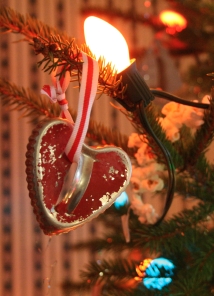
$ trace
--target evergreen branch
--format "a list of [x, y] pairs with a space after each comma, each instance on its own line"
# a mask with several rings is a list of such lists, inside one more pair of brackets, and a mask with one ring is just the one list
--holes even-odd
[[[204, 281], [208, 280], [209, 282], [214, 276], [214, 267], [213, 263], [214, 257], [214, 231], [212, 230], [208, 232], [210, 233], [205, 234], [203, 239], [201, 239], [197, 245], [197, 248], [195, 253], [193, 253], [194, 257], [193, 260], [192, 269], [197, 270], [197, 272], [201, 274], [201, 279]], [[206, 245], [203, 240], [206, 239]]]
[[198, 159], [206, 150], [213, 139], [214, 137], [214, 88], [212, 88], [212, 93], [211, 91], [212, 96], [210, 102], [210, 106], [208, 110], [205, 110], [204, 115], [204, 123], [196, 132], [194, 140], [192, 142], [186, 151], [184, 162], [188, 167], [188, 165], [192, 166], [196, 163]]
[[131, 262], [124, 259], [116, 259], [114, 260], [102, 260], [98, 262], [93, 262], [95, 261], [90, 262], [86, 267], [87, 270], [82, 270], [81, 272], [81, 276], [87, 280], [94, 284], [100, 282], [114, 282], [126, 279], [133, 279], [137, 274], [135, 269], [137, 263], [135, 262]]
[[[124, 280], [121, 284], [121, 286], [118, 286], [117, 283], [112, 283], [112, 281], [109, 285], [109, 283], [103, 286], [102, 290], [102, 294], [100, 296], [140, 296], [154, 296], [154, 293], [145, 289], [143, 291], [144, 293], [142, 294], [142, 290], [140, 291], [131, 286], [130, 288], [129, 283], [129, 281]], [[131, 284], [136, 285], [136, 283], [134, 283], [134, 279], [132, 280], [130, 280]], [[161, 296], [159, 295], [161, 294], [157, 295], [155, 296]]]
[[62, 41], [61, 36], [57, 35], [51, 35], [48, 39], [43, 37], [39, 36], [33, 39], [33, 43], [35, 54], [42, 54], [44, 58], [38, 62], [38, 66], [43, 66], [43, 71], [50, 73], [58, 67], [62, 66], [62, 72], [58, 74], [60, 77], [64, 75], [66, 71], [70, 72], [71, 77], [77, 77], [81, 75], [82, 67], [82, 62], [80, 56], [80, 50], [73, 39], [70, 41]]
[[70, 42], [74, 39], [73, 38], [69, 38], [66, 34], [61, 32], [54, 28], [50, 27], [42, 22], [36, 19], [31, 17], [28, 15], [25, 17], [21, 14], [15, 11], [9, 7], [2, 6], [0, 9], [0, 27], [3, 31], [22, 34], [23, 35], [28, 39], [26, 40], [33, 42], [34, 38], [39, 36], [41, 37], [49, 40], [50, 36], [53, 35], [60, 35], [61, 40]]
[[8, 106], [10, 110], [17, 110], [22, 112], [25, 117], [30, 116], [33, 120], [41, 116], [45, 117], [49, 117], [51, 118], [56, 117], [59, 113], [59, 106], [52, 104], [50, 104], [48, 100], [41, 96], [39, 96], [30, 90], [28, 89], [26, 90], [22, 87], [17, 87], [15, 84], [11, 83], [4, 79], [0, 79], [0, 95], [4, 106]]
[[173, 143], [173, 145], [177, 152], [181, 155], [182, 155], [183, 161], [183, 166], [181, 169], [183, 172], [185, 169], [185, 163], [186, 155], [190, 145], [191, 145], [193, 141], [193, 137], [190, 127], [189, 129], [186, 125], [182, 125], [181, 129], [179, 131], [180, 135], [180, 139], [177, 141]]
[[[143, 284], [144, 283], [140, 283], [137, 288], [132, 292], [134, 293], [130, 293], [129, 296], [163, 296], [167, 295], [166, 291], [167, 291], [166, 287], [161, 290], [150, 290], [146, 288]], [[172, 296], [172, 294], [170, 295]]]
[[208, 173], [204, 175], [203, 174], [203, 170], [201, 171], [196, 168], [192, 170], [192, 174], [188, 174], [186, 177], [185, 174], [184, 174], [177, 176], [176, 183], [176, 192], [177, 192], [186, 197], [194, 197], [203, 201], [204, 202], [211, 202], [211, 204], [214, 200], [214, 170], [209, 169], [209, 165], [204, 171]]
[[67, 245], [67, 250], [73, 251], [85, 249], [89, 249], [97, 252], [101, 250], [112, 251], [115, 253], [121, 253], [122, 250], [129, 249], [130, 245], [125, 242], [124, 236], [121, 231], [120, 233], [114, 233], [105, 234], [105, 238], [101, 239], [98, 239], [100, 238], [85, 241], [79, 242], [75, 244], [71, 244]]
[[[87, 266], [87, 271], [82, 271], [81, 274], [83, 278], [93, 285], [98, 284], [102, 288], [103, 294], [101, 293], [100, 295], [110, 295], [114, 296], [118, 295], [123, 296], [135, 296], [146, 295], [148, 296], [153, 295], [154, 291], [150, 291], [146, 289], [140, 281], [135, 279], [137, 277], [136, 266], [139, 265], [139, 262], [132, 261], [128, 261], [124, 259], [118, 259], [113, 260], [102, 260], [90, 262]], [[159, 268], [160, 273], [157, 277], [161, 278], [165, 276], [166, 270], [163, 268]], [[167, 288], [164, 288], [162, 292], [156, 291], [156, 295], [165, 295]]]
[[[75, 43], [73, 39], [71, 42], [62, 42], [58, 36], [52, 35], [48, 39], [42, 38], [38, 35], [34, 40], [33, 46], [36, 54], [42, 53], [44, 57], [38, 64], [39, 66], [43, 66], [43, 70], [50, 73], [57, 67], [63, 65], [62, 71], [58, 76], [63, 76], [65, 71], [69, 71], [72, 79], [78, 80], [79, 85], [81, 84], [82, 64], [81, 56], [80, 52], [83, 51], [89, 56], [94, 57], [93, 53], [90, 50], [86, 45], [81, 45], [80, 49]], [[98, 89], [99, 93], [104, 93], [111, 97], [115, 97], [116, 96], [122, 98], [126, 87], [122, 86], [121, 77], [118, 78], [114, 72], [110, 63], [106, 64], [103, 58], [99, 58], [98, 62], [99, 66]]]
[[213, 202], [214, 194], [214, 166], [208, 162], [208, 161], [204, 155], [203, 154], [198, 158], [197, 162], [194, 167], [189, 167], [188, 170], [177, 174], [176, 187], [176, 192], [178, 192], [184, 196], [187, 197], [193, 197], [193, 196], [205, 202], [207, 201], [209, 202]]
[[[60, 113], [60, 107], [56, 104], [51, 104], [48, 99], [42, 96], [36, 94], [30, 90], [25, 90], [24, 88], [16, 86], [15, 84], [11, 83], [4, 79], [0, 79], [0, 94], [3, 104], [11, 110], [17, 110], [22, 112], [25, 117], [30, 117], [33, 119], [40, 117], [46, 117], [51, 118], [58, 117]], [[98, 123], [94, 120], [90, 120], [87, 135], [88, 138], [92, 140], [97, 142], [102, 145], [114, 145], [123, 149], [130, 157], [134, 157], [134, 150], [127, 147], [128, 139], [127, 135], [123, 135], [119, 132], [106, 127], [102, 124]], [[72, 117], [75, 121], [76, 116], [76, 112], [70, 108], [68, 109]]]
[[[114, 235], [102, 240], [88, 242], [88, 248], [97, 242], [96, 250], [102, 248], [110, 251], [125, 248], [139, 248], [162, 253], [174, 259], [177, 269], [173, 282], [165, 291], [149, 291], [141, 283], [133, 292], [131, 287], [123, 286], [127, 281], [132, 280], [136, 274], [135, 269], [136, 263], [118, 259], [109, 261], [93, 262], [89, 264], [88, 271], [83, 272], [87, 280], [80, 283], [70, 282], [64, 283], [64, 290], [79, 290], [87, 291], [96, 283], [104, 284], [102, 295], [109, 296], [126, 296], [130, 295], [137, 296], [143, 295], [148, 296], [156, 295], [191, 296], [205, 296], [213, 294], [214, 270], [213, 264], [214, 258], [214, 231], [206, 229], [206, 218], [214, 212], [213, 200], [214, 176], [214, 168], [205, 160], [204, 153], [208, 145], [213, 138], [214, 122], [214, 103], [210, 102], [210, 110], [204, 115], [205, 123], [193, 139], [188, 138], [189, 142], [174, 145], [169, 142], [157, 121], [157, 116], [153, 114], [152, 106], [147, 109], [148, 117], [150, 124], [161, 141], [170, 152], [177, 168], [187, 163], [188, 175], [186, 176], [179, 174], [177, 185], [177, 190], [183, 193], [196, 196], [206, 202], [195, 208], [182, 213], [156, 227], [139, 224], [137, 217], [130, 214], [131, 234], [131, 243], [125, 245], [123, 237]], [[79, 54], [80, 49], [76, 45], [73, 38], [68, 37], [56, 31], [38, 21], [27, 16], [26, 18], [8, 8], [2, 8], [0, 12], [0, 27], [7, 32], [22, 33], [28, 40], [33, 43], [36, 53], [42, 53], [44, 57], [39, 63], [45, 71], [50, 72], [60, 65], [64, 65], [64, 69], [59, 75], [63, 75], [65, 70], [70, 71], [72, 78], [81, 81], [82, 63]], [[0, 91], [3, 103], [12, 110], [16, 109], [22, 112], [23, 116], [28, 116], [34, 118], [38, 116], [49, 117], [56, 117], [60, 110], [57, 105], [53, 105], [43, 98], [29, 91], [11, 84], [4, 80], [0, 80]], [[128, 138], [112, 131], [91, 120], [87, 137], [102, 144], [114, 144], [123, 148], [132, 157], [135, 151], [127, 149]], [[99, 90], [113, 97], [122, 97], [125, 89], [121, 84], [121, 79], [115, 80], [110, 66], [104, 66], [104, 62], [100, 59]], [[214, 7], [201, 1], [187, 0], [189, 7], [199, 11], [203, 10], [203, 20], [207, 20], [206, 25], [211, 32], [201, 31], [205, 33], [197, 43], [198, 49], [211, 47], [212, 53], [211, 41], [199, 42], [214, 34], [212, 29]], [[129, 114], [139, 132], [144, 133], [143, 127], [139, 125], [135, 114]], [[148, 138], [154, 152], [159, 153], [152, 138]], [[202, 23], [197, 21], [197, 32]], [[92, 56], [89, 49], [85, 48], [85, 52]], [[184, 1], [177, 0], [184, 8]], [[73, 118], [76, 116], [74, 111], [70, 110]], [[196, 42], [191, 42], [197, 34], [189, 42], [195, 46]], [[84, 243], [75, 246], [84, 247]], [[194, 179], [189, 181], [189, 175]], [[116, 226], [113, 232], [117, 234]], [[211, 101], [214, 101], [213, 93]], [[185, 136], [185, 131], [181, 133]], [[157, 156], [161, 161], [161, 156]]]
[[183, 268], [179, 273], [177, 277], [178, 278], [173, 279], [173, 283], [170, 287], [169, 295], [182, 296], [193, 296], [191, 295], [198, 296], [206, 296], [210, 295], [211, 287], [211, 282], [210, 284], [202, 279], [201, 274], [192, 268]]
[[[44, 56], [38, 64], [39, 66], [43, 65], [43, 70], [50, 73], [58, 66], [64, 66], [61, 73], [58, 75], [63, 75], [65, 71], [69, 71], [72, 77], [76, 77], [80, 85], [82, 68], [82, 62], [80, 58], [80, 52], [81, 50], [87, 53], [88, 55], [93, 57], [93, 55], [89, 48], [85, 45], [81, 45], [80, 49], [75, 42], [74, 38], [69, 37], [61, 32], [33, 18], [28, 15], [25, 17], [17, 12], [8, 7], [2, 7], [0, 10], [0, 28], [8, 32], [18, 33], [24, 35], [34, 48], [36, 54], [40, 53]], [[112, 97], [116, 95], [120, 98], [125, 90], [125, 87], [121, 87], [121, 78], [118, 79], [113, 70], [110, 64], [105, 64], [103, 59], [99, 59], [99, 69], [100, 69], [98, 82], [100, 91]]]
[[[62, 41], [62, 38], [56, 35], [49, 35], [46, 37], [42, 33], [40, 37], [38, 29], [41, 25], [41, 31], [45, 32], [44, 25], [36, 22], [33, 18], [27, 17], [26, 20], [20, 15], [9, 9], [2, 10], [2, 20], [0, 23], [3, 27], [4, 22], [8, 28], [10, 23], [12, 27], [16, 22], [17, 32], [21, 33], [27, 36], [31, 36], [33, 39], [33, 43], [36, 54], [42, 53], [44, 57], [38, 64], [43, 66], [44, 71], [52, 72], [56, 67], [62, 65], [64, 66], [62, 72], [58, 75], [63, 75], [65, 71], [69, 71], [72, 77], [76, 77], [80, 85], [81, 81], [82, 62], [80, 58], [80, 50], [73, 40], [75, 39], [70, 39], [70, 41]], [[126, 88], [127, 87], [122, 85], [121, 78], [117, 79], [117, 75], [113, 75], [113, 71], [110, 64], [105, 65], [104, 61], [100, 58], [99, 63], [99, 70], [100, 68], [98, 83], [99, 81], [99, 89], [102, 93], [106, 93], [108, 96], [122, 98]], [[152, 115], [151, 108], [147, 108], [148, 115], [150, 112], [150, 118], [152, 127], [159, 131], [157, 136], [161, 138], [169, 151], [172, 154], [175, 165], [181, 165], [181, 158], [178, 159], [178, 156], [172, 146], [166, 138], [164, 133], [160, 131], [160, 127], [157, 122], [156, 118]], [[158, 148], [155, 142], [150, 136], [149, 140], [150, 144], [154, 146], [154, 151], [159, 151], [159, 146]], [[81, 49], [85, 51], [89, 56], [93, 56], [90, 50], [87, 46], [82, 46]], [[138, 130], [143, 133], [142, 128], [137, 123]], [[123, 142], [121, 143], [123, 150], [124, 148]], [[25, 30], [26, 26], [28, 28], [27, 33]], [[136, 123], [137, 119], [133, 117]], [[47, 31], [50, 33], [51, 30]]]
[[66, 293], [69, 293], [69, 296], [71, 292], [76, 292], [74, 291], [83, 292], [85, 291], [86, 292], [91, 290], [91, 286], [88, 282], [84, 281], [80, 282], [75, 282], [70, 280], [66, 280], [62, 282], [60, 286], [61, 286], [62, 290], [65, 291], [65, 296], [66, 295], [67, 295]]
[[153, 227], [140, 224], [141, 225], [136, 225], [132, 220], [130, 221], [131, 235], [133, 240], [133, 244], [137, 247], [145, 249], [149, 247], [152, 252], [165, 252], [170, 255], [173, 252], [179, 252], [187, 247], [186, 246], [196, 242], [196, 241], [200, 240], [204, 230], [200, 227], [200, 223], [206, 221], [208, 216], [212, 214], [214, 210], [214, 206], [213, 203], [207, 203], [205, 204], [201, 204], [191, 210], [186, 210], [181, 213], [176, 215], [171, 219], [169, 221], [165, 221], [157, 227]]
[[[125, 286], [121, 286], [115, 285], [117, 284], [113, 282], [109, 283], [109, 282], [105, 284], [101, 284], [100, 289], [103, 290], [98, 292], [100, 292], [99, 296], [118, 296], [116, 295], [125, 296], [142, 296], [142, 292], [143, 291], [138, 292], [141, 293], [141, 294], [136, 293], [134, 289]], [[80, 293], [84, 291], [89, 291], [91, 290], [93, 286], [90, 282], [90, 280], [84, 281], [78, 283], [69, 280], [65, 281], [61, 284], [62, 290], [63, 290], [67, 293], [71, 293], [76, 291]], [[153, 296], [149, 290], [149, 294], [147, 289], [144, 289], [145, 293], [143, 295], [148, 296]], [[126, 286], [126, 281], [124, 283]], [[98, 285], [99, 287], [99, 282]]]

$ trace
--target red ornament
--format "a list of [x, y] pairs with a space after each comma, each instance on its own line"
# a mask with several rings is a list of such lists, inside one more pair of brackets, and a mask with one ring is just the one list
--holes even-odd
[[69, 160], [64, 152], [67, 143], [74, 127], [66, 120], [60, 119], [55, 119], [41, 124], [34, 130], [29, 140], [26, 157], [26, 168], [28, 187], [32, 205], [38, 221], [45, 234], [51, 235], [69, 231], [91, 220], [107, 209], [125, 189], [128, 184], [131, 173], [131, 164], [129, 158], [121, 148], [109, 147], [93, 149], [84, 144], [79, 162], [69, 190], [61, 201], [57, 201], [63, 189], [64, 182], [72, 163]]

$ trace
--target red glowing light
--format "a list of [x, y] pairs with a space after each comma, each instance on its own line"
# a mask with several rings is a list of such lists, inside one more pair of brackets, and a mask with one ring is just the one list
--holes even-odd
[[187, 24], [187, 20], [180, 14], [176, 12], [168, 10], [164, 11], [163, 10], [160, 14], [160, 19], [164, 25], [166, 25], [168, 28], [167, 32], [173, 34], [177, 32], [179, 32], [186, 28]]
[[148, 1], [148, 0], [144, 2], [144, 6], [148, 8], [149, 7], [151, 6], [151, 1]]

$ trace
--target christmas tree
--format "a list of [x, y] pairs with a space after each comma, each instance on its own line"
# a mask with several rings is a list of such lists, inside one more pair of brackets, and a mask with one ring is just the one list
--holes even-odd
[[[90, 248], [95, 252], [102, 252], [102, 259], [91, 261], [82, 271], [82, 282], [75, 283], [71, 280], [63, 284], [62, 288], [68, 295], [74, 291], [90, 290], [95, 286], [99, 295], [212, 295], [214, 288], [213, 252], [214, 238], [212, 223], [214, 206], [213, 201], [213, 165], [206, 160], [205, 152], [213, 139], [214, 121], [214, 94], [211, 88], [214, 64], [213, 29], [212, 18], [214, 14], [214, 7], [211, 2], [177, 1], [168, 1], [171, 6], [186, 17], [189, 26], [173, 35], [171, 30], [167, 42], [168, 49], [172, 54], [183, 55], [191, 51], [197, 58], [197, 65], [191, 69], [186, 78], [186, 85], [194, 84], [200, 91], [198, 98], [202, 103], [196, 102], [191, 105], [183, 100], [159, 90], [153, 90], [153, 94], [174, 101], [167, 104], [155, 106], [155, 102], [145, 107], [145, 126], [139, 120], [139, 114], [135, 109], [120, 108], [134, 125], [136, 132], [128, 137], [90, 120], [87, 137], [91, 143], [115, 145], [122, 148], [129, 156], [133, 164], [129, 200], [122, 196], [107, 210], [97, 218], [107, 227], [104, 238], [69, 246], [73, 249]], [[30, 17], [24, 17], [9, 8], [1, 8], [0, 25], [3, 31], [23, 34], [37, 54], [43, 54], [39, 64], [45, 71], [50, 73], [63, 64], [63, 71], [58, 74], [62, 78], [66, 71], [70, 73], [72, 78], [81, 84], [82, 64], [80, 57], [81, 50], [93, 58], [93, 53], [87, 46], [77, 46], [74, 39]], [[0, 90], [2, 100], [5, 105], [21, 111], [24, 115], [34, 119], [38, 116], [53, 118], [59, 116], [60, 108], [49, 103], [43, 96], [39, 99], [33, 92], [19, 87], [4, 79], [1, 79]], [[147, 194], [152, 194], [153, 198], [161, 199], [165, 203], [165, 198], [178, 194], [185, 198], [194, 197], [198, 202], [196, 207], [184, 211], [162, 222], [151, 204], [142, 202]], [[99, 59], [99, 92], [118, 99], [119, 103], [125, 98], [126, 88], [121, 83], [121, 78], [115, 77], [110, 65]], [[167, 158], [162, 152], [166, 150], [176, 169], [173, 173], [176, 179], [175, 192], [169, 193], [170, 180], [169, 175], [173, 168], [167, 167]], [[139, 21], [147, 24], [159, 32], [159, 27], [169, 28], [153, 19], [141, 17]], [[86, 13], [109, 13], [94, 7]], [[184, 96], [191, 94], [184, 89], [178, 94]], [[118, 11], [114, 11], [122, 17], [132, 17], [132, 15], [123, 15]], [[76, 112], [70, 109], [71, 116], [76, 119]], [[148, 125], [154, 132], [150, 132]]]

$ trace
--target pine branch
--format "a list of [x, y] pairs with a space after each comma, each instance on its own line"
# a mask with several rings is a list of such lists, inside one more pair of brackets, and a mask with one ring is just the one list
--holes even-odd
[[204, 169], [205, 175], [203, 175], [203, 168], [201, 171], [194, 167], [192, 170], [192, 173], [185, 175], [185, 173], [178, 176], [177, 175], [176, 182], [176, 192], [177, 192], [186, 197], [194, 197], [203, 201], [204, 202], [208, 202], [213, 203], [214, 199], [214, 170], [212, 169], [209, 170], [209, 165], [208, 167]]
[[188, 296], [192, 295], [197, 296], [205, 296], [212, 295], [211, 293], [212, 283], [202, 282], [200, 278], [200, 274], [194, 276], [193, 271], [191, 270], [187, 272], [185, 271], [187, 270], [183, 270], [183, 274], [177, 279], [173, 283], [173, 285], [170, 290], [168, 295], [179, 296]]
[[[124, 287], [120, 286], [118, 286], [113, 282], [110, 283], [102, 284], [101, 288], [100, 286], [101, 291], [99, 291], [99, 296], [118, 296], [116, 295], [123, 296], [142, 296], [142, 290], [137, 293], [136, 294], [137, 291], [132, 288], [129, 288], [125, 286]], [[92, 286], [89, 280], [78, 283], [68, 280], [63, 282], [61, 286], [66, 296], [67, 295], [73, 295], [72, 292], [78, 292], [80, 293], [84, 291], [89, 291], [92, 289], [93, 285]], [[144, 289], [144, 296], [153, 296], [149, 290]]]
[[72, 295], [71, 292], [75, 292], [76, 291], [80, 293], [84, 291], [89, 291], [91, 290], [91, 286], [88, 282], [84, 281], [80, 282], [76, 282], [69, 280], [65, 280], [65, 281], [60, 284], [62, 285], [60, 285], [64, 293], [64, 295]]
[[[41, 26], [41, 31], [45, 33], [45, 25], [36, 22], [34, 23], [35, 20], [29, 17], [25, 19], [19, 14], [17, 14], [9, 9], [3, 10], [2, 15], [2, 21], [0, 21], [2, 27], [5, 22], [8, 28], [10, 23], [13, 27], [15, 22], [17, 28], [19, 28], [15, 31], [21, 33], [27, 36], [33, 36], [33, 43], [36, 54], [42, 53], [44, 57], [39, 63], [40, 67], [42, 64], [44, 71], [52, 72], [57, 66], [64, 65], [62, 72], [58, 75], [63, 75], [65, 71], [69, 71], [72, 78], [78, 80], [80, 86], [81, 81], [82, 63], [79, 51], [84, 50], [89, 56], [93, 56], [88, 47], [82, 45], [80, 50], [75, 43], [73, 38], [68, 40], [64, 40], [57, 35], [49, 35], [48, 37], [44, 37], [45, 34], [39, 35], [39, 26]], [[126, 86], [122, 85], [121, 76], [118, 80], [117, 75], [113, 75], [113, 71], [110, 64], [105, 65], [104, 61], [100, 58], [99, 63], [99, 91], [106, 94], [111, 97], [117, 97], [123, 99], [124, 93], [126, 89]], [[148, 118], [153, 129], [157, 132], [157, 136], [169, 151], [172, 157], [176, 167], [182, 165], [182, 160], [169, 141], [166, 139], [165, 134], [161, 129], [160, 125], [158, 124], [151, 107], [147, 109]], [[159, 148], [153, 138], [149, 136], [149, 141], [154, 151], [161, 158], [162, 153], [159, 153]], [[130, 113], [134, 122], [140, 133], [144, 133], [142, 127], [138, 124], [138, 120], [135, 115]], [[124, 144], [120, 140], [121, 148], [124, 149]], [[27, 32], [23, 29], [27, 26]], [[108, 139], [103, 140], [107, 143]], [[162, 162], [166, 162], [163, 159]]]
[[205, 235], [203, 240], [203, 238], [202, 238], [197, 245], [197, 250], [194, 255], [194, 261], [193, 259], [192, 269], [196, 270], [200, 274], [201, 280], [206, 281], [211, 281], [214, 276], [214, 264], [213, 266], [214, 258], [214, 232], [212, 229], [207, 235], [206, 239], [206, 243], [204, 243]]
[[18, 33], [24, 35], [27, 39], [28, 41], [33, 42], [34, 38], [39, 36], [41, 37], [49, 40], [50, 36], [55, 35], [60, 35], [61, 40], [63, 41], [67, 41], [72, 42], [74, 38], [71, 38], [64, 33], [56, 29], [49, 26], [38, 20], [27, 15], [25, 17], [21, 14], [15, 11], [9, 7], [2, 6], [0, 9], [0, 27], [2, 31], [7, 32]]
[[[134, 283], [134, 278], [136, 275], [135, 268], [138, 262], [129, 262], [125, 260], [119, 260], [119, 259], [107, 261], [105, 260], [97, 262], [91, 262], [87, 267], [87, 272], [83, 271], [82, 275], [85, 280], [83, 282], [93, 286], [93, 285], [97, 284], [101, 286], [103, 292], [99, 295], [110, 295], [114, 296], [119, 295], [127, 296], [154, 295], [176, 295], [197, 295], [195, 296], [204, 295], [210, 295], [206, 293], [211, 290], [214, 269], [213, 264], [213, 259], [214, 253], [213, 249], [214, 239], [214, 231], [208, 234], [202, 233], [198, 239], [186, 244], [186, 249], [190, 251], [180, 250], [178, 246], [178, 251], [172, 252], [171, 256], [176, 267], [175, 274], [172, 283], [161, 291], [157, 290], [149, 290], [141, 283]], [[160, 269], [160, 277], [164, 276], [165, 272]], [[208, 243], [204, 244], [205, 238]], [[164, 247], [161, 248], [164, 254]], [[210, 239], [207, 241], [206, 236]], [[172, 244], [170, 248], [174, 248]]]
[[[11, 83], [4, 79], [0, 79], [0, 94], [3, 104], [11, 110], [17, 110], [21, 112], [23, 116], [27, 116], [35, 119], [42, 116], [44, 118], [46, 117], [51, 118], [58, 117], [60, 113], [60, 107], [56, 104], [51, 104], [48, 99], [42, 96], [36, 94], [30, 90], [25, 90], [24, 88], [16, 86], [15, 84]], [[110, 128], [105, 127], [103, 124], [98, 123], [94, 120], [90, 120], [87, 136], [90, 139], [102, 145], [114, 145], [123, 149], [130, 157], [134, 157], [134, 150], [127, 147], [128, 139], [127, 135], [123, 135], [117, 131], [114, 131]], [[69, 109], [70, 113], [75, 121], [76, 115], [76, 111]]]
[[133, 279], [133, 277], [137, 276], [135, 268], [136, 268], [136, 264], [135, 262], [131, 262], [124, 259], [118, 259], [114, 260], [102, 260], [98, 262], [90, 262], [86, 267], [87, 270], [82, 270], [81, 273], [82, 278], [84, 278], [94, 284], [98, 282], [107, 282], [109, 283], [113, 281], [114, 282], [126, 279]]
[[214, 206], [213, 203], [206, 203], [193, 208], [192, 210], [186, 210], [181, 213], [176, 215], [168, 221], [163, 222], [159, 226], [153, 227], [140, 224], [138, 226], [136, 222], [130, 221], [131, 237], [135, 246], [144, 249], [149, 248], [153, 252], [164, 252], [170, 254], [186, 249], [187, 246], [201, 239], [203, 232], [203, 228], [200, 227], [200, 223], [206, 221], [208, 216], [212, 214], [214, 210]]
[[82, 61], [80, 55], [80, 50], [73, 39], [70, 41], [62, 41], [61, 36], [57, 35], [51, 35], [48, 39], [38, 36], [35, 39], [34, 37], [32, 45], [34, 46], [35, 54], [40, 54], [40, 53], [44, 56], [42, 60], [38, 63], [38, 67], [43, 66], [43, 71], [50, 73], [58, 67], [62, 66], [62, 72], [58, 74], [60, 77], [64, 75], [67, 70], [69, 72], [74, 81], [76, 79], [73, 77], [77, 77], [81, 75], [82, 65]]
[[101, 239], [98, 239], [100, 238], [85, 241], [79, 242], [75, 244], [71, 244], [67, 245], [67, 250], [74, 251], [86, 249], [89, 249], [97, 252], [101, 250], [105, 250], [111, 252], [118, 253], [120, 254], [122, 250], [129, 249], [130, 245], [125, 242], [124, 236], [121, 231], [120, 233], [116, 232], [118, 233], [113, 233], [105, 234], [105, 238]]
[[[8, 32], [23, 34], [34, 47], [35, 53], [37, 54], [41, 53], [44, 57], [38, 64], [39, 66], [43, 65], [43, 70], [51, 73], [57, 66], [64, 65], [64, 71], [69, 71], [74, 79], [78, 80], [80, 85], [81, 81], [82, 63], [80, 56], [80, 50], [86, 52], [89, 56], [93, 56], [93, 55], [87, 46], [81, 44], [80, 49], [75, 42], [74, 38], [69, 37], [61, 32], [44, 24], [36, 19], [32, 18], [28, 15], [25, 17], [17, 12], [8, 7], [2, 7], [0, 10], [0, 28]], [[99, 91], [112, 97], [116, 95], [121, 98], [126, 88], [121, 85], [121, 78], [117, 79], [117, 75], [113, 75], [113, 71], [110, 64], [105, 65], [103, 59], [99, 59], [99, 64]], [[58, 74], [63, 76], [63, 72]]]
[[213, 202], [214, 198], [214, 166], [208, 162], [205, 155], [202, 154], [198, 159], [194, 167], [188, 167], [188, 172], [187, 170], [177, 174], [176, 183], [176, 192], [178, 192], [182, 195], [186, 197], [194, 196], [196, 198], [200, 199], [204, 202]]
[[[140, 263], [133, 261], [128, 261], [124, 259], [118, 259], [113, 260], [100, 260], [95, 262], [91, 262], [87, 267], [87, 271], [82, 271], [82, 277], [87, 281], [93, 285], [99, 284], [102, 289], [101, 295], [110, 295], [114, 296], [118, 295], [123, 296], [127, 296], [154, 295], [154, 291], [155, 291], [155, 295], [166, 295], [167, 287], [162, 290], [163, 291], [156, 290], [150, 291], [144, 286], [142, 282], [136, 279], [137, 276], [136, 267]], [[156, 276], [159, 278], [165, 277], [166, 271], [164, 267], [159, 268], [159, 274]]]
[[199, 296], [206, 296], [211, 295], [210, 290], [211, 292], [211, 283], [207, 283], [209, 282], [203, 280], [201, 276], [201, 273], [199, 273], [195, 270], [191, 268], [185, 268], [181, 269], [176, 279], [173, 279], [173, 283], [170, 287], [169, 295], [182, 296], [192, 296], [190, 295]]
[[186, 155], [184, 157], [184, 162], [188, 167], [188, 163], [191, 166], [195, 165], [199, 157], [203, 154], [204, 154], [209, 145], [213, 139], [214, 137], [214, 88], [212, 88], [211, 92], [211, 96], [210, 105], [209, 109], [204, 111], [204, 123], [196, 132], [194, 140], [193, 140], [186, 151]]
[[2, 101], [3, 105], [7, 106], [11, 110], [17, 110], [21, 112], [23, 117], [27, 117], [27, 116], [32, 118], [32, 120], [42, 116], [43, 117], [51, 117], [49, 118], [57, 117], [60, 111], [58, 106], [54, 104], [50, 104], [48, 100], [45, 98], [36, 94], [28, 89], [26, 90], [22, 87], [17, 87], [15, 84], [11, 83], [4, 79], [0, 79], [0, 94]]
[[[43, 66], [43, 71], [51, 73], [56, 67], [64, 65], [62, 71], [58, 76], [63, 76], [65, 71], [69, 71], [73, 81], [77, 80], [80, 86], [81, 82], [82, 66], [81, 51], [85, 52], [89, 56], [94, 57], [93, 53], [90, 50], [86, 45], [81, 45], [80, 48], [75, 44], [74, 39], [70, 42], [68, 41], [62, 42], [59, 36], [52, 35], [47, 39], [39, 37], [33, 39], [34, 43], [33, 44], [36, 55], [40, 53], [45, 57], [38, 63], [39, 66]], [[126, 87], [122, 85], [121, 77], [118, 78], [114, 72], [110, 63], [106, 64], [103, 58], [100, 58], [98, 61], [99, 66], [98, 89], [98, 93], [104, 93], [111, 97], [115, 97], [116, 96], [122, 98]]]

